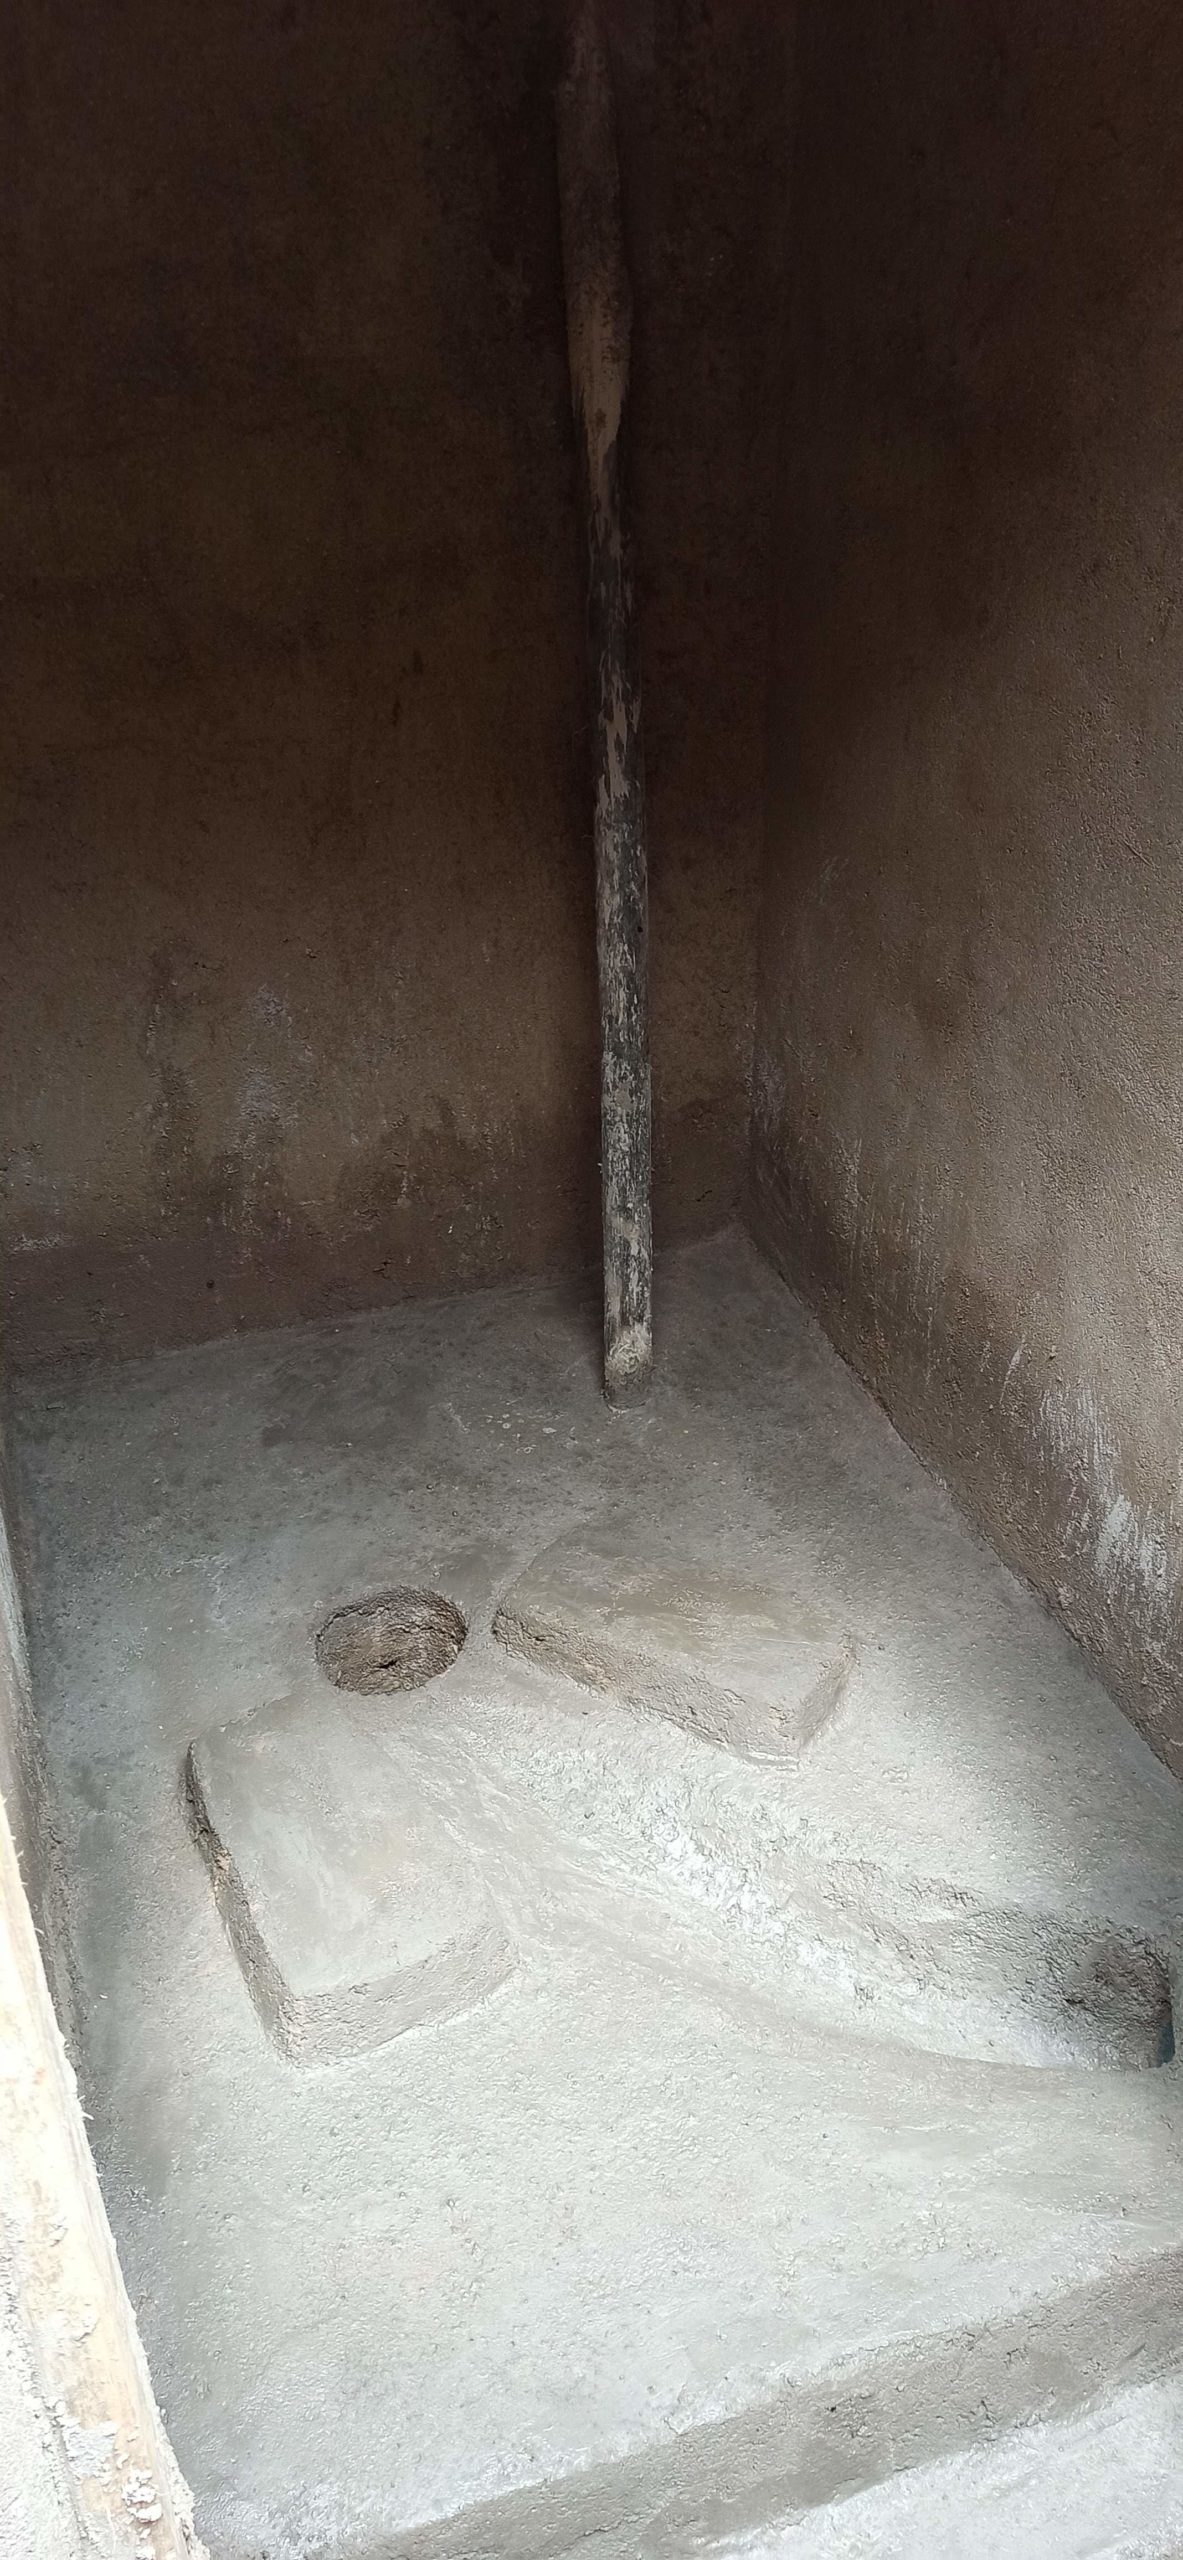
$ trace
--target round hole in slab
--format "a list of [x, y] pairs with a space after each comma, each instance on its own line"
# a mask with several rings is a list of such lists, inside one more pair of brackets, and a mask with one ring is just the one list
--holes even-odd
[[361, 1694], [389, 1694], [419, 1688], [443, 1672], [459, 1654], [467, 1635], [466, 1620], [452, 1601], [428, 1588], [400, 1587], [337, 1610], [325, 1621], [316, 1638], [316, 1659], [327, 1678], [339, 1688]]

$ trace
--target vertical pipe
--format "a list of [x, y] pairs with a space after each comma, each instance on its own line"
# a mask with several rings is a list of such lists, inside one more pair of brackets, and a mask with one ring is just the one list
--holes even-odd
[[565, 63], [556, 96], [559, 183], [570, 368], [586, 530], [588, 649], [593, 711], [594, 817], [601, 1056], [601, 1157], [604, 1282], [604, 1389], [611, 1404], [641, 1400], [648, 1390], [652, 1364], [651, 1108], [648, 1009], [648, 896], [644, 784], [632, 578], [623, 512], [621, 442], [628, 381], [631, 298], [624, 254], [614, 108], [609, 65], [595, 0], [573, 0]]

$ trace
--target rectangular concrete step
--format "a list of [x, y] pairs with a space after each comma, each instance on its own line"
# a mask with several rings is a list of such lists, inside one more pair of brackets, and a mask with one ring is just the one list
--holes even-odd
[[791, 1760], [819, 1729], [840, 1696], [853, 1662], [853, 1646], [841, 1627], [815, 1598], [791, 1595], [703, 1561], [662, 1551], [609, 1531], [580, 1531], [548, 1546], [513, 1584], [496, 1611], [493, 1630], [508, 1650], [680, 1725], [703, 1738], [758, 1762]]
[[193, 1742], [186, 1758], [186, 1789], [193, 1828], [209, 1869], [218, 1904], [259, 2016], [276, 2042], [293, 2058], [318, 2063], [379, 2047], [411, 2027], [467, 2009], [512, 1971], [515, 1956], [476, 1869], [360, 1714], [341, 1701], [317, 1697], [270, 1704]]

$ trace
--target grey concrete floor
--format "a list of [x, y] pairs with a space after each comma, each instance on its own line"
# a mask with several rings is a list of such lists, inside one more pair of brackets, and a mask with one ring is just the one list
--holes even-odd
[[[216, 2560], [391, 2560], [391, 2555], [805, 2553], [897, 2549], [901, 2510], [876, 2507], [911, 2466], [980, 2462], [1009, 2427], [1084, 2428], [1117, 2505], [1137, 2444], [1160, 2460], [1183, 2338], [1183, 2107], [1165, 2033], [1183, 1914], [1183, 1799], [1044, 1612], [982, 1546], [745, 1240], [733, 1235], [667, 1258], [658, 1277], [659, 1385], [648, 1413], [612, 1416], [598, 1394], [594, 1306], [565, 1290], [512, 1290], [24, 1381], [15, 1448], [34, 1543], [36, 1672], [69, 1866], [86, 2097], [97, 2159], [166, 2416]], [[276, 2049], [219, 1916], [181, 1787], [188, 1746], [281, 1700], [287, 1725], [364, 1735], [368, 1820], [423, 1817], [471, 1864], [515, 1959], [482, 1998], [352, 2057], [313, 2064]], [[853, 1663], [832, 1713], [792, 1759], [770, 1767], [506, 1651], [492, 1633], [498, 1604], [543, 1548], [576, 1531], [662, 1542], [687, 1570], [756, 1582], [848, 1639]], [[329, 1610], [393, 1583], [429, 1584], [464, 1610], [469, 1639], [437, 1681], [405, 1695], [346, 1700], [318, 1671], [313, 1640]], [[987, 2556], [991, 2499], [968, 2472], [969, 2552]], [[1005, 2455], [1029, 2539], [1038, 2527], [1022, 2464]], [[1069, 2553], [1058, 2503], [1040, 2548]]]

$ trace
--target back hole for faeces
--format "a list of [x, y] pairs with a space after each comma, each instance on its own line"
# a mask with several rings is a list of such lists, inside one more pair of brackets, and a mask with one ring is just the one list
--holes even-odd
[[458, 1608], [443, 1595], [425, 1588], [401, 1587], [339, 1609], [328, 1618], [316, 1636], [316, 1660], [325, 1675], [336, 1687], [359, 1694], [390, 1694], [419, 1688], [447, 1669], [461, 1651], [467, 1633], [466, 1622]]
[[1176, 2054], [1170, 1967], [1160, 1950], [1143, 1941], [1115, 1937], [1089, 1950], [1086, 1962], [1051, 1971], [1065, 2023], [1083, 2046], [1079, 2059], [1110, 2068], [1164, 2067], [1174, 2062]]

